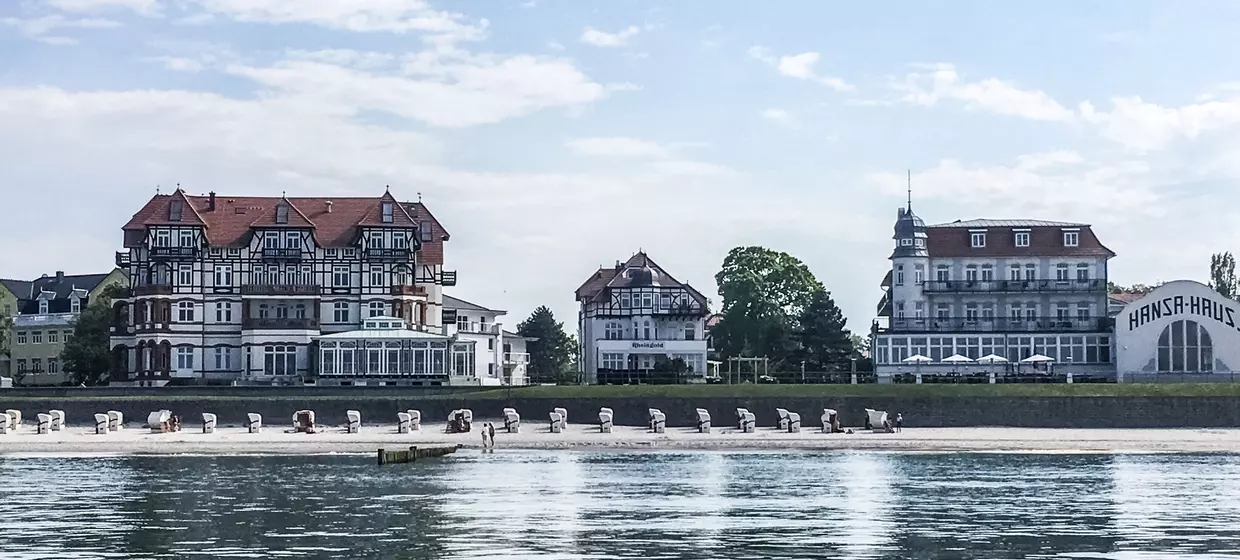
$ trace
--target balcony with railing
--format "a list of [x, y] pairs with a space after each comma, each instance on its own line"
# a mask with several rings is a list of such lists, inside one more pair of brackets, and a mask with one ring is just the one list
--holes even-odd
[[407, 285], [402, 285], [398, 284], [391, 287], [391, 294], [394, 296], [426, 296], [427, 294], [426, 290], [423, 286]]
[[130, 266], [131, 262], [131, 254], [127, 251], [122, 252], [118, 251], [115, 255], [115, 266], [122, 268], [126, 268]]
[[443, 271], [439, 273], [440, 277], [439, 279], [442, 286], [451, 287], [457, 285], [457, 271]]
[[1112, 319], [1103, 317], [1015, 319], [1011, 318], [973, 318], [949, 317], [947, 318], [892, 318], [888, 327], [878, 328], [879, 332], [894, 333], [946, 333], [975, 332], [979, 333], [1062, 332], [1110, 332], [1115, 324]]
[[969, 292], [1016, 293], [1039, 292], [1105, 292], [1108, 286], [1105, 279], [1086, 279], [1058, 280], [1042, 279], [1040, 280], [956, 280], [942, 281], [934, 280], [923, 282], [923, 291], [930, 293], [954, 293]]
[[518, 353], [508, 352], [504, 354], [504, 365], [527, 365], [529, 362], [529, 353]]
[[500, 334], [500, 325], [495, 323], [479, 322], [467, 322], [459, 321], [456, 323], [458, 332], [464, 333], [481, 334]]
[[140, 284], [132, 287], [131, 291], [134, 296], [169, 295], [173, 293], [173, 286], [169, 283], [149, 283], [147, 284]]
[[411, 250], [407, 248], [369, 248], [364, 251], [364, 259], [374, 261], [409, 261], [412, 254]]
[[264, 247], [262, 251], [262, 259], [266, 261], [300, 261], [302, 258], [302, 250], [299, 248]]
[[200, 252], [200, 248], [189, 246], [175, 246], [173, 247], [163, 246], [150, 247], [149, 254], [151, 259], [156, 260], [184, 260], [197, 258]]
[[268, 317], [247, 317], [243, 319], [243, 330], [319, 330], [319, 320], [312, 318], [304, 318], [284, 317], [280, 318]]
[[322, 290], [321, 286], [317, 284], [280, 284], [253, 283], [241, 285], [241, 294], [255, 296], [317, 296], [321, 294]]

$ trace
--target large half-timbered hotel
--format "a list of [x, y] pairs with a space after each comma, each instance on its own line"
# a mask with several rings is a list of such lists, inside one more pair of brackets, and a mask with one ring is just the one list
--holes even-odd
[[450, 235], [422, 203], [399, 202], [389, 193], [370, 198], [342, 197], [323, 198], [190, 196], [179, 189], [175, 193], [155, 196], [123, 227], [125, 251], [117, 254], [117, 264], [131, 276], [131, 296], [115, 301], [111, 343], [114, 381], [156, 387], [178, 379], [228, 380], [246, 383], [395, 384], [493, 384], [513, 379], [502, 349], [520, 345], [512, 355], [523, 353], [523, 340], [505, 340], [501, 328], [458, 324], [450, 311], [446, 326], [443, 287], [456, 285], [456, 272], [444, 270], [444, 245]]
[[[894, 374], [914, 372], [949, 372], [961, 366], [943, 360], [957, 354], [972, 360], [995, 354], [1015, 364], [1038, 353], [1079, 373], [1114, 375], [1113, 322], [1108, 311], [1107, 264], [1115, 254], [1101, 243], [1088, 224], [1031, 220], [969, 220], [927, 226], [909, 207], [898, 211], [890, 269], [882, 283], [884, 294], [873, 330], [872, 351], [879, 382], [889, 382]], [[916, 365], [905, 361], [918, 354], [930, 360]]]
[[611, 384], [647, 382], [657, 380], [654, 371], [661, 359], [680, 359], [687, 365], [690, 373], [688, 380], [701, 379], [706, 375], [707, 343], [705, 336], [705, 322], [709, 313], [707, 299], [690, 285], [678, 282], [644, 253], [639, 252], [623, 263], [618, 261], [613, 268], [600, 268], [577, 289], [576, 298], [580, 304], [579, 319], [580, 360], [587, 383]]

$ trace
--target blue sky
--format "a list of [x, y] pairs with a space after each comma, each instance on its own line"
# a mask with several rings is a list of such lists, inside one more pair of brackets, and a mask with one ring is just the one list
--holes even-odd
[[713, 276], [729, 247], [752, 244], [787, 251], [804, 260], [834, 294], [855, 330], [867, 330], [889, 255], [891, 228], [911, 168], [916, 210], [930, 223], [978, 217], [1071, 220], [1088, 222], [1117, 254], [1110, 277], [1122, 283], [1204, 277], [1211, 252], [1235, 249], [1240, 148], [1240, 58], [1233, 56], [1240, 4], [1217, 2], [1045, 2], [1034, 5], [979, 1], [899, 3], [684, 1], [163, 0], [25, 0], [0, 4], [0, 180], [8, 206], [0, 223], [0, 277], [27, 277], [57, 270], [87, 272], [107, 268], [121, 242], [120, 227], [159, 186], [223, 194], [378, 195], [387, 183], [400, 198], [423, 198], [452, 234], [447, 265], [460, 271], [459, 297], [509, 310], [512, 324], [543, 303], [572, 325], [576, 311], [571, 292], [596, 268], [644, 249], [674, 275], [713, 295]]

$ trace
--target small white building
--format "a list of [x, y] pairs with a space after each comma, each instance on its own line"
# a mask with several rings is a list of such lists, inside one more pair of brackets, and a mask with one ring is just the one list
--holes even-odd
[[1125, 306], [1116, 317], [1117, 377], [1121, 382], [1150, 382], [1172, 378], [1177, 381], [1211, 381], [1225, 373], [1228, 380], [1240, 365], [1240, 303], [1222, 296], [1204, 284], [1189, 280], [1179, 280], [1164, 284]]
[[683, 380], [691, 382], [703, 380], [707, 371], [707, 344], [704, 325], [709, 312], [707, 299], [691, 286], [677, 281], [643, 252], [639, 252], [624, 263], [617, 262], [614, 268], [600, 268], [575, 291], [580, 305], [579, 321], [580, 359], [587, 383], [614, 384], [659, 382], [657, 371], [660, 361], [679, 359], [687, 366], [688, 376]]
[[461, 382], [473, 376], [474, 342], [452, 340], [449, 336], [409, 329], [403, 318], [377, 316], [364, 320], [362, 329], [315, 337], [315, 343], [312, 347], [317, 357], [317, 380], [319, 384], [343, 386], [390, 385], [450, 385], [455, 379]]
[[473, 362], [474, 377], [480, 385], [524, 385], [528, 383], [529, 356], [526, 345], [530, 339], [504, 329], [499, 319], [506, 315], [507, 311], [488, 308], [444, 294], [443, 299], [444, 333], [460, 341], [467, 341], [474, 344], [476, 356]]

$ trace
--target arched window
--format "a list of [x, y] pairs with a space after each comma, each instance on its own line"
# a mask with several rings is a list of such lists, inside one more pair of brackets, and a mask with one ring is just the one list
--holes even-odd
[[644, 339], [649, 340], [651, 339], [651, 328], [650, 321], [646, 320], [644, 323]]
[[1161, 332], [1158, 342], [1158, 371], [1179, 373], [1190, 372], [1213, 372], [1213, 351], [1212, 340], [1207, 330], [1194, 320], [1180, 320], [1172, 323]]

